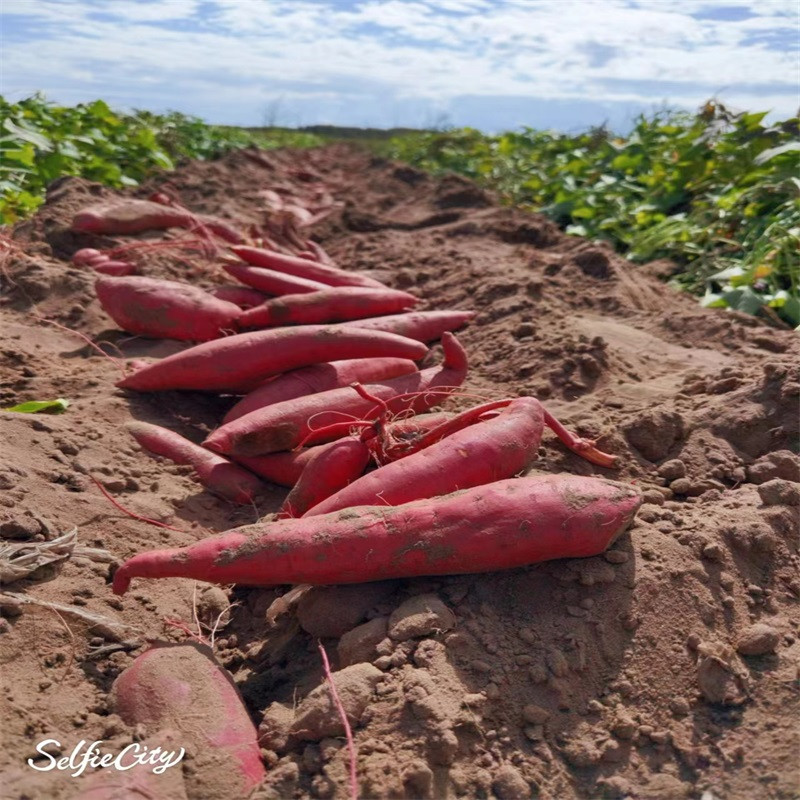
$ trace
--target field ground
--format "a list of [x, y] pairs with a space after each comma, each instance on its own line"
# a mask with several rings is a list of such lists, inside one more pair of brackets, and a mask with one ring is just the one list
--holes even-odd
[[[498, 206], [492, 196], [461, 177], [436, 178], [337, 144], [311, 151], [233, 152], [217, 162], [193, 162], [130, 192], [144, 197], [165, 180], [192, 210], [221, 215], [240, 225], [259, 222], [257, 191], [316, 175], [345, 206], [313, 231], [337, 262], [418, 294], [425, 309], [474, 308], [480, 315], [460, 336], [472, 362], [465, 392], [490, 398], [533, 393], [564, 422], [620, 456], [619, 479], [638, 483], [646, 500], [633, 527], [604, 557], [553, 562], [505, 573], [394, 582], [377, 590], [331, 590], [319, 614], [324, 622], [361, 608], [362, 616], [387, 615], [409, 596], [432, 592], [454, 611], [454, 630], [397, 646], [355, 734], [362, 797], [420, 797], [734, 799], [798, 796], [797, 680], [800, 658], [797, 419], [800, 353], [797, 336], [740, 313], [700, 308], [693, 297], [673, 292], [658, 279], [664, 263], [635, 267], [603, 247], [562, 233], [545, 218]], [[134, 447], [121, 427], [132, 417], [166, 425], [196, 440], [215, 426], [232, 399], [191, 393], [129, 394], [114, 388], [115, 367], [70, 334], [35, 322], [34, 311], [94, 338], [113, 342], [126, 357], [166, 355], [180, 346], [124, 336], [98, 307], [88, 273], [69, 264], [70, 254], [99, 240], [67, 231], [72, 215], [82, 206], [115, 192], [80, 179], [58, 180], [35, 216], [14, 230], [18, 251], [4, 262], [0, 406], [32, 399], [69, 398], [68, 413], [56, 416], [0, 414], [0, 523], [6, 536], [40, 536], [77, 526], [81, 543], [109, 549], [119, 559], [152, 547], [187, 544], [210, 532], [248, 523], [276, 509], [284, 492], [268, 488], [257, 508], [233, 507], [200, 490], [184, 469], [154, 460]], [[107, 691], [139, 650], [91, 653], [108, 642], [73, 619], [30, 605], [0, 624], [4, 797], [60, 799], [76, 796], [81, 780], [32, 771], [24, 764], [42, 738], [58, 738], [67, 753], [82, 738], [121, 747], [135, 734], [107, 711]], [[219, 658], [232, 673], [257, 724], [270, 702], [292, 703], [321, 682], [316, 640], [292, 621], [268, 631], [263, 613], [278, 591], [236, 588], [233, 619], [215, 640]], [[104, 564], [70, 562], [9, 588], [40, 599], [76, 605], [130, 625], [131, 649], [154, 637], [182, 638], [164, 619], [192, 620], [191, 580], [138, 581], [122, 600], [111, 595]], [[340, 739], [265, 753], [270, 769], [259, 798], [346, 797], [347, 757]], [[147, 274], [211, 285], [228, 282], [217, 264], [192, 255], [180, 260], [153, 253], [142, 266]], [[607, 473], [568, 454], [547, 434], [533, 472]], [[95, 474], [125, 507], [182, 528], [182, 533], [154, 528], [116, 512], [87, 478]], [[226, 788], [193, 782], [190, 759], [184, 766], [189, 798], [227, 797]], [[739, 654], [744, 639], [761, 655]], [[336, 637], [324, 641], [335, 660]]]

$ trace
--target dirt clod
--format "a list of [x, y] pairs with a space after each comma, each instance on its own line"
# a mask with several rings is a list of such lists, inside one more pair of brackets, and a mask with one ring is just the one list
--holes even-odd
[[452, 611], [435, 595], [418, 595], [407, 600], [392, 613], [388, 622], [388, 631], [391, 638], [397, 641], [404, 641], [446, 631], [455, 626], [456, 619]]
[[778, 646], [780, 639], [780, 635], [778, 631], [770, 625], [763, 623], [758, 623], [746, 629], [740, 636], [737, 642], [737, 652], [742, 655], [753, 656], [757, 656], [774, 652]]
[[[331, 693], [330, 687], [325, 681], [310, 693], [297, 707], [291, 729], [291, 735], [298, 740], [307, 741], [316, 741], [329, 736], [340, 736], [344, 734], [344, 727]], [[378, 682], [383, 678], [383, 673], [371, 664], [361, 663], [347, 667], [332, 674], [332, 679], [350, 724], [357, 725], [363, 714]]]
[[758, 492], [763, 503], [768, 506], [779, 505], [796, 506], [800, 505], [800, 486], [789, 481], [778, 478], [774, 478], [763, 483], [758, 486]]

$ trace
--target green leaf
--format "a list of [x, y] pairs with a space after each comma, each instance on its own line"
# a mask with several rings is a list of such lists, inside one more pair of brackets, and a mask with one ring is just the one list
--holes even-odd
[[779, 315], [786, 320], [793, 326], [800, 326], [800, 300], [796, 297], [789, 297], [779, 310]]
[[729, 307], [739, 311], [753, 315], [757, 314], [764, 304], [764, 299], [755, 292], [749, 286], [741, 289], [736, 289], [724, 293], [723, 296]]
[[700, 305], [706, 308], [722, 308], [727, 307], [728, 304], [721, 293], [717, 293], [707, 292], [701, 300]]
[[70, 401], [59, 397], [58, 399], [49, 401], [30, 401], [19, 404], [9, 408], [2, 409], [2, 411], [20, 413], [45, 413], [56, 414], [65, 412], [70, 404]]
[[800, 142], [788, 142], [786, 144], [763, 151], [754, 159], [754, 163], [759, 166], [767, 162], [776, 157], [788, 152], [800, 151]]
[[45, 152], [52, 150], [52, 143], [48, 138], [35, 130], [28, 127], [15, 124], [10, 118], [6, 118], [3, 122], [3, 127], [19, 139], [32, 145]]

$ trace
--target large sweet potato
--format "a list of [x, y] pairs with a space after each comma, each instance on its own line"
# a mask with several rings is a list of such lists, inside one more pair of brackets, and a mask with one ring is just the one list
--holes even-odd
[[443, 496], [392, 507], [361, 506], [325, 515], [263, 523], [231, 530], [184, 548], [146, 552], [125, 561], [114, 574], [113, 589], [118, 595], [127, 591], [132, 578], [184, 577], [213, 582], [266, 586], [285, 584], [341, 584], [417, 576], [471, 573], [518, 567], [545, 560], [596, 555], [606, 549], [630, 524], [642, 500], [635, 487], [603, 479], [569, 475], [508, 479]]

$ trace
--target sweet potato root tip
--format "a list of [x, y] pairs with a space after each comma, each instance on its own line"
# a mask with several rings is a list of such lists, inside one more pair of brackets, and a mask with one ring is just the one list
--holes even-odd
[[224, 498], [240, 504], [250, 504], [263, 487], [262, 483], [256, 476], [226, 459], [186, 439], [173, 431], [147, 423], [138, 421], [127, 424], [127, 429], [140, 445], [150, 452], [168, 458], [176, 463], [192, 466], [200, 483], [210, 491]]
[[586, 460], [603, 467], [612, 468], [616, 466], [617, 457], [597, 449], [593, 441], [583, 439], [573, 434], [564, 427], [552, 414], [545, 410], [545, 423], [568, 448]]

